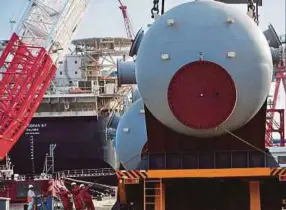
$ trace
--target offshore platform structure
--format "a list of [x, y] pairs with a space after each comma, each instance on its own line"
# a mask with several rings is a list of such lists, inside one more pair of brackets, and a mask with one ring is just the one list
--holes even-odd
[[[160, 210], [169, 209], [211, 210], [215, 209], [230, 210], [280, 210], [286, 203], [285, 177], [286, 169], [280, 167], [281, 161], [271, 151], [271, 145], [284, 149], [284, 138], [277, 143], [266, 142], [269, 125], [267, 121], [267, 100], [273, 75], [273, 64], [277, 59], [277, 50], [270, 48], [272, 40], [258, 28], [258, 7], [262, 2], [232, 0], [223, 2], [232, 3], [247, 3], [248, 15], [242, 14], [227, 4], [220, 2], [199, 0], [180, 5], [159, 16], [159, 0], [154, 0], [154, 7], [152, 11], [155, 21], [146, 33], [139, 31], [130, 50], [130, 56], [137, 56], [134, 64], [127, 62], [118, 64], [122, 81], [136, 81], [142, 98], [136, 101], [120, 120], [116, 135], [116, 150], [121, 163], [131, 162], [131, 164], [122, 164], [125, 170], [116, 171], [119, 181], [119, 195], [121, 205], [132, 203], [136, 208], [145, 210], [152, 209]], [[283, 119], [281, 128], [284, 133]]]
[[117, 66], [116, 62], [116, 58], [123, 58], [127, 55], [132, 42], [129, 38], [111, 37], [105, 37], [103, 38], [95, 38], [75, 40], [71, 42], [75, 46], [75, 50], [71, 56], [81, 56], [82, 62], [81, 70], [82, 69], [86, 76], [85, 81], [78, 81], [78, 88], [81, 92], [74, 92], [71, 90], [72, 93], [77, 94], [96, 92], [97, 100], [92, 103], [96, 106], [97, 114], [102, 115], [110, 113], [114, 111], [119, 112], [124, 112], [124, 97], [132, 90], [130, 85], [118, 88], [116, 71]]

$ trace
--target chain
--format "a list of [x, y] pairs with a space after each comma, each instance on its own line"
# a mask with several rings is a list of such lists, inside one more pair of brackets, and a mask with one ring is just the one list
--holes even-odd
[[254, 18], [254, 20], [258, 25], [258, 17], [257, 15], [259, 14], [256, 14], [256, 8], [254, 3], [253, 0], [248, 0], [248, 14], [253, 20]]
[[152, 7], [151, 12], [152, 16], [151, 16], [153, 19], [155, 14], [159, 14], [159, 0], [154, 0], [153, 3], [153, 9]]

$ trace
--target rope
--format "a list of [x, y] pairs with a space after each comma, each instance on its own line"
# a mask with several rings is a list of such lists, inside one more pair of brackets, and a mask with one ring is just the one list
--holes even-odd
[[220, 126], [218, 127], [224, 130], [224, 131], [234, 137], [238, 140], [239, 140], [244, 143], [256, 150], [262, 153], [267, 156], [275, 159], [276, 160], [278, 159], [276, 158], [271, 155], [267, 153], [263, 150], [255, 146], [247, 141], [236, 135], [232, 132], [227, 129]]
[[140, 153], [136, 155], [137, 156], [132, 157], [126, 161], [122, 163], [123, 167], [126, 168], [126, 164], [127, 164], [131, 161], [138, 157], [139, 155], [140, 157]]

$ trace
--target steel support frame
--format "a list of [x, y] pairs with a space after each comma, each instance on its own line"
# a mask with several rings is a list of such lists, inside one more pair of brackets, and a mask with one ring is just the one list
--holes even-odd
[[[164, 179], [152, 177], [154, 178], [150, 178], [150, 177], [142, 180], [141, 184], [143, 184], [143, 197], [144, 195], [143, 202], [144, 210], [150, 209], [159, 210], [164, 210], [166, 209], [166, 205], [165, 194], [166, 196]], [[247, 180], [249, 187], [249, 209], [252, 210], [261, 210], [261, 199], [260, 186], [260, 182], [259, 180], [253, 181], [254, 180], [249, 180], [248, 182]], [[122, 179], [119, 179], [119, 183], [118, 187], [119, 193], [120, 204], [123, 205], [127, 204], [126, 185], [124, 184]], [[151, 184], [153, 183], [154, 184], [154, 188], [149, 185], [147, 187], [147, 184]], [[148, 190], [154, 190], [152, 193], [148, 192]], [[169, 179], [176, 178], [175, 176], [173, 177], [169, 177]], [[186, 177], [179, 177], [182, 178], [188, 178]], [[206, 178], [208, 177], [204, 177], [202, 178]], [[190, 177], [193, 178], [195, 177]]]
[[[258, 181], [249, 181], [249, 202], [249, 209], [252, 210], [261, 210], [261, 203], [260, 186], [260, 182]], [[155, 201], [154, 202], [154, 209], [157, 210], [165, 210], [165, 185], [161, 180], [159, 184], [156, 185], [155, 195], [153, 197]], [[146, 194], [145, 186], [146, 184], [145, 183], [149, 181], [144, 179], [144, 210], [150, 209], [147, 205], [151, 203], [146, 203], [146, 199], [151, 197], [149, 196], [148, 198], [148, 194]]]
[[[285, 89], [285, 69], [284, 62], [282, 62], [282, 65], [279, 65], [275, 73], [275, 88], [273, 98], [273, 102], [271, 105], [270, 109], [266, 110], [269, 117], [269, 119], [266, 119], [266, 126], [265, 145], [267, 147], [276, 146], [278, 145], [273, 144], [272, 139], [272, 134], [273, 132], [277, 132], [279, 133], [281, 138], [280, 145], [281, 146], [285, 146], [284, 131], [284, 110], [282, 109], [276, 109], [280, 85], [280, 84], [284, 86]], [[274, 115], [275, 113], [279, 113], [280, 117], [280, 124], [279, 128], [275, 128], [273, 127], [274, 123]]]
[[[224, 179], [235, 178], [245, 182], [248, 184], [249, 195], [249, 210], [261, 210], [262, 206], [261, 188], [260, 186], [265, 180], [270, 178], [273, 179], [281, 180], [280, 178], [286, 174], [286, 168], [238, 168], [234, 169], [210, 169], [188, 170], [142, 170], [118, 171], [116, 172], [119, 183], [118, 187], [120, 203], [122, 205], [128, 204], [127, 200], [128, 200], [126, 188], [129, 184], [124, 183], [124, 179], [130, 179], [127, 177], [132, 176], [136, 177], [140, 174], [145, 176], [140, 178], [140, 183], [137, 184], [142, 186], [143, 194], [143, 201], [144, 209], [151, 209], [146, 207], [150, 205], [156, 210], [165, 210], [166, 206], [166, 202], [165, 197], [166, 194], [165, 189], [165, 181], [172, 179], [212, 179], [219, 178], [220, 180]], [[146, 186], [146, 183], [149, 183], [152, 182], [156, 185], [154, 187]], [[148, 194], [145, 189], [158, 189]], [[148, 200], [153, 197], [152, 201]]]
[[261, 210], [261, 206], [260, 189], [260, 182], [258, 181], [250, 181], [249, 184], [250, 203], [250, 210]]
[[[267, 111], [267, 115], [269, 112], [270, 118], [270, 120], [266, 120], [266, 136], [265, 143], [266, 147], [277, 146], [285, 147], [285, 139], [284, 122], [284, 118], [285, 120], [284, 113], [285, 109], [268, 109]], [[272, 135], [274, 133], [279, 133], [280, 137], [280, 140], [279, 145], [278, 145], [273, 142]], [[274, 126], [274, 115], [275, 113], [279, 114], [279, 123], [276, 123]]]
[[44, 48], [40, 47], [27, 46], [22, 42], [18, 36], [14, 33], [9, 42], [0, 59], [0, 65], [2, 80], [0, 84], [0, 140], [1, 144], [0, 151], [0, 159], [4, 158], [9, 150], [10, 150], [27, 127], [40, 103], [55, 73], [56, 68], [51, 59]]

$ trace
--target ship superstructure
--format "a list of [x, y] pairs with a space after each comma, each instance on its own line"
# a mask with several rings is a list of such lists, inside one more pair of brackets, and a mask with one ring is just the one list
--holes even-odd
[[117, 87], [116, 60], [124, 58], [127, 56], [131, 41], [125, 38], [95, 38], [76, 40], [73, 41], [74, 48], [70, 55], [67, 55], [65, 60], [61, 62], [59, 68], [56, 73], [55, 79], [51, 87], [48, 91], [35, 115], [36, 117], [63, 116], [99, 116], [115, 108], [119, 111], [123, 109], [121, 105], [126, 94], [130, 92], [130, 86], [125, 86], [119, 89]]

